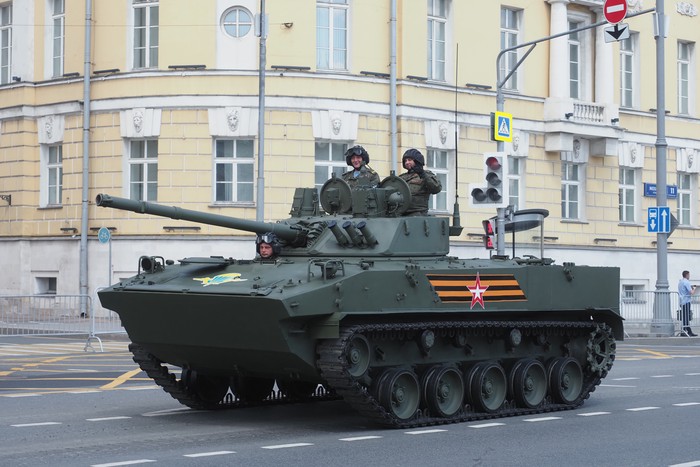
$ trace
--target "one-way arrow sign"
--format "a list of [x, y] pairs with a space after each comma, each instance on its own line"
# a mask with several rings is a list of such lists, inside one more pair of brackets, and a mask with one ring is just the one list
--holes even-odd
[[624, 23], [619, 23], [612, 26], [604, 29], [605, 33], [604, 36], [605, 42], [613, 42], [628, 39], [630, 35], [630, 33], [628, 25]]

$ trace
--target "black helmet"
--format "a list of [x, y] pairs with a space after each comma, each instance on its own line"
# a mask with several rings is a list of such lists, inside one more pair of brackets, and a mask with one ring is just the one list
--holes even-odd
[[346, 164], [351, 167], [351, 157], [355, 155], [361, 156], [365, 164], [369, 164], [370, 160], [369, 155], [365, 149], [361, 145], [357, 145], [348, 149], [345, 154], [346, 156]]
[[256, 252], [260, 255], [260, 243], [266, 243], [272, 246], [273, 255], [279, 255], [281, 251], [281, 245], [278, 238], [273, 232], [268, 232], [263, 234], [258, 234], [256, 238]]
[[414, 148], [408, 150], [403, 154], [402, 161], [402, 166], [405, 167], [405, 163], [406, 159], [413, 159], [417, 165], [423, 166], [425, 165], [425, 161], [424, 157], [420, 151]]

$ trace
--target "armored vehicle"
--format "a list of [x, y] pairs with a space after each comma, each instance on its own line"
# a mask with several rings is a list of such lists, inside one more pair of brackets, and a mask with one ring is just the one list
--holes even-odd
[[220, 256], [165, 259], [155, 254], [139, 257], [137, 275], [98, 292], [102, 305], [118, 313], [130, 338], [135, 361], [157, 384], [183, 404], [196, 409], [215, 409], [292, 401], [313, 401], [321, 396], [341, 398], [370, 420], [392, 427], [409, 427], [569, 409], [579, 407], [608, 373], [615, 358], [616, 340], [624, 336], [619, 308], [619, 269], [581, 266], [538, 257], [461, 259], [449, 255], [449, 238], [462, 230], [443, 216], [403, 216], [411, 197], [407, 184], [392, 174], [374, 188], [350, 189], [345, 182], [334, 177], [321, 188], [297, 188], [289, 219], [274, 223], [250, 221], [98, 194], [96, 205], [260, 233], [274, 233], [280, 240], [280, 253], [275, 259], [237, 259]]

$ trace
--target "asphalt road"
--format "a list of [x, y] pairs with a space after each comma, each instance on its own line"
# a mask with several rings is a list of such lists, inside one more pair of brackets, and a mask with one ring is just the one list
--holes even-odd
[[618, 346], [618, 358], [609, 376], [582, 407], [569, 411], [407, 430], [389, 430], [369, 424], [340, 401], [200, 413], [182, 406], [150, 381], [132, 362], [124, 341], [104, 342], [105, 352], [82, 352], [84, 341], [28, 339], [10, 342], [0, 338], [0, 463], [15, 466], [113, 466], [151, 464], [193, 466], [251, 465], [256, 466], [372, 465], [381, 466], [448, 465], [471, 466], [633, 466], [700, 466], [700, 445], [697, 427], [700, 414], [700, 339], [674, 340], [671, 345], [628, 340]]

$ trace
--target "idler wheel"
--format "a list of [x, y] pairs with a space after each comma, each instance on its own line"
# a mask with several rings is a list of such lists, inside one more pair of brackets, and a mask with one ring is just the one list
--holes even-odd
[[572, 404], [577, 400], [581, 393], [583, 385], [583, 373], [580, 364], [575, 359], [568, 357], [563, 358], [558, 358], [551, 362], [548, 373], [550, 390], [552, 396], [557, 402], [565, 404]]
[[181, 375], [181, 381], [184, 385], [187, 391], [192, 395], [198, 398], [203, 402], [210, 404], [217, 404], [222, 401], [229, 389], [229, 377], [201, 374], [194, 370], [187, 369], [183, 369]]
[[615, 359], [616, 347], [616, 343], [609, 326], [605, 325], [598, 325], [595, 331], [591, 332], [589, 340], [587, 343], [587, 358], [589, 365], [591, 371], [602, 377], [606, 376], [612, 366]]
[[477, 412], [493, 413], [498, 411], [504, 403], [507, 393], [507, 380], [505, 372], [500, 364], [493, 362], [483, 362], [476, 365], [469, 371], [467, 380], [469, 392], [469, 399]]
[[231, 379], [233, 382], [232, 389], [234, 393], [240, 400], [250, 402], [259, 402], [265, 399], [271, 395], [274, 384], [274, 379], [268, 378], [252, 377], [238, 376]]
[[355, 334], [349, 341], [346, 350], [346, 356], [349, 366], [348, 371], [351, 376], [358, 378], [364, 375], [369, 368], [371, 360], [371, 353], [370, 344], [367, 338], [360, 334]]
[[420, 385], [417, 377], [415, 373], [409, 370], [393, 369], [387, 369], [382, 375], [379, 380], [378, 387], [378, 396], [380, 404], [388, 411], [397, 418], [401, 420], [407, 420], [413, 417], [417, 412], [420, 402]]
[[511, 388], [512, 394], [518, 406], [528, 408], [537, 408], [543, 401], [547, 392], [547, 373], [545, 367], [540, 361], [533, 359], [524, 359], [518, 361], [511, 372]]
[[431, 367], [427, 372], [424, 377], [423, 391], [425, 400], [431, 413], [443, 417], [450, 417], [459, 411], [463, 405], [464, 393], [464, 381], [461, 372], [456, 367], [449, 365]]

